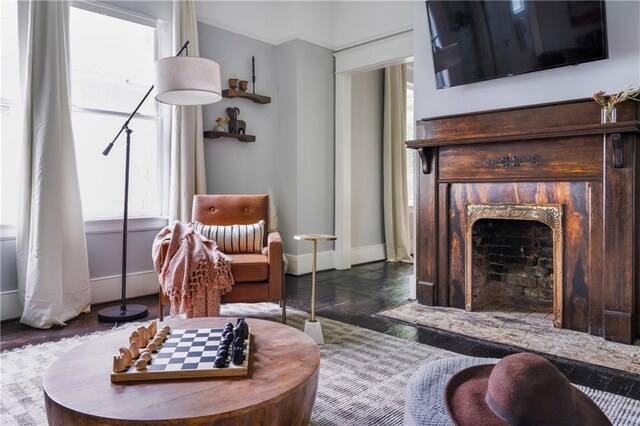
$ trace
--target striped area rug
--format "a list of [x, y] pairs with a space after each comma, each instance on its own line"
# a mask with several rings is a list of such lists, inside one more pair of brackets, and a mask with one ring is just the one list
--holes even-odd
[[[454, 353], [331, 320], [321, 319], [326, 344], [321, 347], [321, 363], [319, 387], [310, 425], [400, 425], [403, 420], [405, 387], [411, 375], [426, 362], [456, 355]], [[100, 337], [100, 333], [0, 353], [2, 392], [0, 403], [0, 425], [46, 425], [46, 418], [41, 383], [42, 374], [56, 358], [82, 342]], [[582, 388], [599, 404], [615, 424], [631, 425], [640, 418], [640, 402], [603, 392]], [[222, 315], [255, 317], [278, 320], [280, 311], [276, 305], [268, 304], [224, 305]], [[302, 330], [306, 313], [294, 310], [288, 310], [288, 324]], [[123, 327], [134, 327], [130, 324]]]

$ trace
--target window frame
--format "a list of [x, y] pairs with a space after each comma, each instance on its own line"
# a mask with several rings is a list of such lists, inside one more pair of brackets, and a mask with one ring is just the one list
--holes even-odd
[[[158, 59], [160, 35], [162, 20], [153, 18], [101, 3], [90, 2], [85, 0], [72, 0], [69, 6], [146, 26], [154, 28], [154, 59]], [[162, 116], [156, 103], [154, 110], [156, 115], [137, 113], [135, 118], [156, 122], [157, 172], [156, 183], [157, 195], [161, 200], [163, 190], [162, 186], [164, 171], [163, 154], [164, 146], [162, 142]], [[121, 231], [123, 223], [122, 217], [104, 218], [85, 218], [84, 222], [86, 235], [115, 232]], [[164, 213], [161, 204], [159, 214], [154, 214], [130, 217], [128, 219], [128, 226], [130, 231], [142, 231], [166, 226], [168, 218]], [[106, 110], [72, 105], [72, 112], [87, 113], [123, 118], [123, 122], [129, 116], [130, 112]], [[114, 134], [107, 137], [104, 142], [105, 147], [110, 142], [109, 138], [114, 137], [118, 130], [114, 128]], [[116, 143], [126, 143], [124, 132]], [[156, 102], [147, 98], [147, 102]], [[135, 105], [131, 105], [132, 112]]]

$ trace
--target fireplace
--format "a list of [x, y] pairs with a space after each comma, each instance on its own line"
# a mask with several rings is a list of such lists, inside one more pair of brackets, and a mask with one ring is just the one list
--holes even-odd
[[[633, 343], [640, 333], [640, 103], [628, 102], [619, 104], [617, 123], [599, 124], [600, 108], [589, 99], [419, 120], [416, 127], [418, 139], [406, 144], [419, 152], [421, 163], [417, 192], [416, 270], [417, 298], [421, 304], [478, 310], [492, 298], [552, 309], [553, 326], [599, 335], [613, 341]], [[504, 222], [516, 222], [525, 228], [524, 233], [548, 232], [537, 244], [548, 249], [530, 259], [513, 257], [505, 264], [495, 251], [528, 251], [518, 246], [504, 247], [495, 242], [479, 242], [484, 227], [502, 227]], [[523, 269], [518, 271], [518, 262], [524, 262]], [[480, 243], [474, 250], [474, 240]]]
[[562, 205], [548, 205], [504, 204], [468, 204], [466, 208], [465, 257], [465, 309], [471, 311], [490, 304], [518, 306], [540, 311], [549, 310], [552, 314], [553, 326], [562, 328], [562, 249], [563, 245]]

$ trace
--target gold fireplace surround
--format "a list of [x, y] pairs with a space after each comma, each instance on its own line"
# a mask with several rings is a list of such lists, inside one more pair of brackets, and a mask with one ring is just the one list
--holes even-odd
[[563, 249], [563, 214], [562, 205], [558, 204], [468, 204], [466, 209], [465, 250], [465, 310], [473, 311], [473, 242], [472, 233], [475, 222], [481, 219], [497, 219], [537, 221], [551, 227], [553, 238], [553, 325], [557, 328], [562, 328], [563, 286], [563, 273], [562, 269]]

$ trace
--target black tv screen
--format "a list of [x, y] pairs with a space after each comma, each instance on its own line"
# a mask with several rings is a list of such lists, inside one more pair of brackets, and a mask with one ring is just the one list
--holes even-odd
[[604, 1], [543, 1], [521, 0], [495, 1], [467, 1], [427, 0], [427, 7], [437, 87], [439, 89], [535, 71], [604, 59], [608, 58]]

